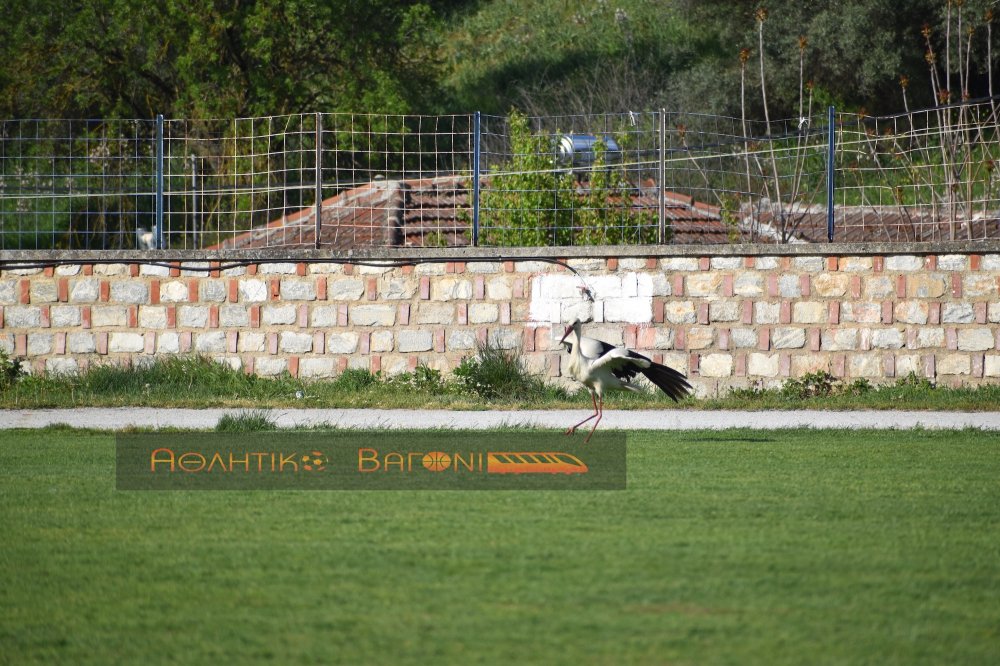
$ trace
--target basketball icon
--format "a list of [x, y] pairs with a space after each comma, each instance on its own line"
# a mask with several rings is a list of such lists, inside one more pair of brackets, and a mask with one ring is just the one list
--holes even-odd
[[448, 454], [438, 451], [426, 453], [422, 459], [422, 463], [425, 468], [431, 471], [438, 472], [445, 470], [451, 465], [451, 458]]

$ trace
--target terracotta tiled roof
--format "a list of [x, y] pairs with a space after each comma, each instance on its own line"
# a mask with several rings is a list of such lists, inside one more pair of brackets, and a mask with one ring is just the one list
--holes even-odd
[[[320, 246], [324, 248], [346, 249], [373, 246], [461, 246], [470, 244], [471, 209], [468, 176], [442, 176], [432, 178], [397, 181], [377, 181], [347, 190], [323, 201]], [[672, 244], [730, 243], [733, 229], [723, 224], [718, 207], [694, 201], [690, 197], [672, 192], [665, 192], [665, 215], [673, 231]], [[209, 249], [245, 249], [269, 247], [315, 247], [315, 207], [308, 207], [228, 239]], [[646, 181], [632, 192], [633, 210], [657, 213], [658, 209], [658, 192], [653, 181]], [[395, 223], [401, 204], [403, 213], [402, 224]], [[580, 184], [582, 192], [587, 184]]]

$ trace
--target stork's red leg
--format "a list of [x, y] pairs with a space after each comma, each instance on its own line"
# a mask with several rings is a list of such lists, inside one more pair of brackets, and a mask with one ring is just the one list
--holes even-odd
[[584, 441], [585, 444], [588, 443], [593, 434], [601, 420], [603, 416], [603, 394], [600, 399], [600, 406], [597, 420], [595, 422], [590, 433]]
[[595, 392], [591, 392], [591, 394], [595, 412], [591, 415], [586, 418], [582, 421], [570, 427], [564, 434], [569, 435], [574, 434], [576, 429], [584, 423], [585, 423], [599, 414], [596, 396]]

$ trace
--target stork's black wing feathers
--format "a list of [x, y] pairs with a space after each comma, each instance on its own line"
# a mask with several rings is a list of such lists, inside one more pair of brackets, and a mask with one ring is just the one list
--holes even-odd
[[683, 374], [667, 366], [652, 361], [648, 368], [639, 370], [644, 376], [661, 389], [676, 402], [684, 397], [693, 390]]

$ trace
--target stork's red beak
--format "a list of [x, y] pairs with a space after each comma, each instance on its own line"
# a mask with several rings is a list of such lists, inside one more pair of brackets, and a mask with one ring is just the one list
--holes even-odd
[[560, 340], [560, 344], [564, 344], [563, 343], [570, 333], [571, 333], [573, 329], [572, 325], [566, 327], [564, 334]]

